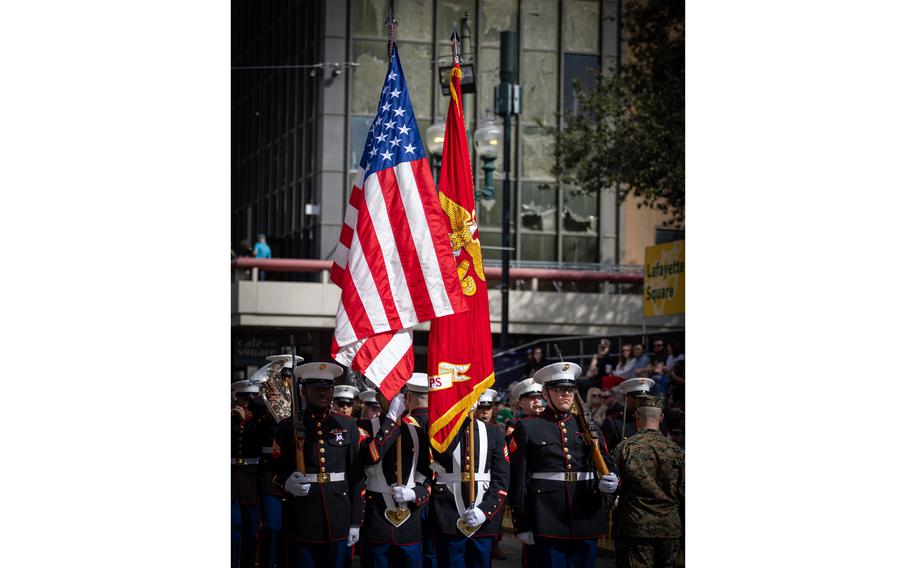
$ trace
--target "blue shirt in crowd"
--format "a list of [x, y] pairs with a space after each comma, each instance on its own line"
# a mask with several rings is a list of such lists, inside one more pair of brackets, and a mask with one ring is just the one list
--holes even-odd
[[254, 247], [253, 251], [256, 258], [271, 258], [271, 251], [269, 245], [261, 242], [257, 242]]

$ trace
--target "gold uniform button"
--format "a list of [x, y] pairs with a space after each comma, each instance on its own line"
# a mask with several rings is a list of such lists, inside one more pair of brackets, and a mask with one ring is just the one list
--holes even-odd
[[324, 440], [323, 439], [319, 439], [318, 442], [320, 444], [324, 444]]
[[572, 458], [571, 454], [567, 454], [566, 457], [567, 460], [570, 460]]
[[322, 435], [323, 433], [324, 432], [320, 430], [317, 433], [318, 435]]
[[321, 448], [319, 449], [320, 453], [325, 453], [325, 448]]
[[568, 440], [565, 436], [563, 439], [564, 444], [565, 443], [569, 442], [568, 441]]
[[320, 462], [324, 463], [325, 462], [325, 458], [324, 457], [320, 457]]
[[324, 473], [326, 471], [325, 468], [326, 467], [322, 467], [321, 466], [320, 471]]
[[571, 464], [567, 464], [567, 466], [566, 466], [568, 470], [571, 470], [572, 468]]

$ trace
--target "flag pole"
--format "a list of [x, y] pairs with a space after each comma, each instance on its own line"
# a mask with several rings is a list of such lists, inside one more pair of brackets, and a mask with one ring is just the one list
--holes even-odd
[[394, 16], [394, 10], [390, 3], [388, 15], [384, 23], [387, 27], [388, 33], [387, 63], [390, 63], [395, 39], [397, 26], [399, 22]]
[[453, 22], [452, 31], [450, 37], [451, 46], [453, 62], [454, 65], [460, 65], [460, 55], [459, 38]]

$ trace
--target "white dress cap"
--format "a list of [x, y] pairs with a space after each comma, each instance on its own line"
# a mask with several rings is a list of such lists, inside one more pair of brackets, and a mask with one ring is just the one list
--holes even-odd
[[251, 383], [249, 380], [239, 380], [241, 381], [236, 381], [231, 384], [231, 389], [233, 393], [259, 393], [259, 385]]
[[307, 382], [307, 379], [316, 380], [330, 381], [334, 383], [335, 378], [343, 374], [344, 370], [341, 366], [333, 363], [317, 362], [311, 362], [296, 367], [294, 371], [295, 376], [300, 378]]
[[[285, 363], [284, 368], [291, 368], [291, 354], [284, 354], [282, 355], [275, 355], [267, 356], [266, 360], [270, 362], [282, 359], [286, 359]], [[296, 356], [296, 361], [298, 365], [304, 363], [304, 358], [300, 355]]]
[[540, 384], [553, 383], [574, 383], [581, 373], [581, 367], [575, 363], [567, 362], [558, 362], [543, 367], [534, 374], [534, 381]]
[[542, 394], [542, 386], [535, 382], [534, 378], [529, 378], [520, 382], [513, 387], [513, 395], [516, 400], [525, 395], [536, 394]]
[[414, 373], [407, 383], [407, 389], [409, 392], [422, 393], [428, 393], [429, 389], [427, 373]]
[[492, 389], [486, 389], [480, 396], [478, 400], [478, 405], [489, 404], [487, 405], [492, 405], [494, 401], [494, 397], [496, 393], [496, 391]]
[[340, 398], [352, 400], [359, 394], [359, 390], [355, 387], [351, 385], [338, 385], [334, 387], [334, 391], [333, 398]]
[[366, 390], [359, 394], [358, 398], [365, 404], [380, 405], [376, 397], [376, 391], [372, 390]]
[[640, 394], [647, 394], [655, 383], [655, 381], [649, 378], [640, 377], [640, 378], [627, 379], [613, 389], [620, 392], [628, 396], [629, 395], [636, 396]]

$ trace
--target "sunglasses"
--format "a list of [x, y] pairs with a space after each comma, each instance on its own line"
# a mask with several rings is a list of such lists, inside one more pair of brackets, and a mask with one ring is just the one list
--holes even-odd
[[552, 390], [561, 395], [566, 394], [573, 394], [577, 391], [577, 387], [573, 386], [557, 386], [552, 388]]
[[353, 406], [353, 401], [343, 400], [336, 400], [334, 401], [337, 406], [344, 407]]
[[591, 397], [593, 399], [597, 399], [601, 398], [601, 395], [597, 394], [592, 394]]

